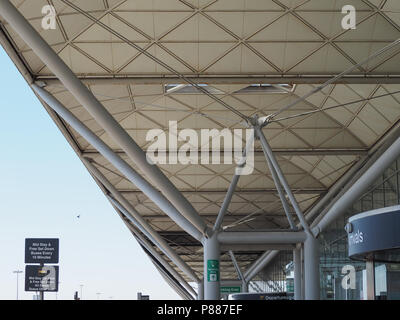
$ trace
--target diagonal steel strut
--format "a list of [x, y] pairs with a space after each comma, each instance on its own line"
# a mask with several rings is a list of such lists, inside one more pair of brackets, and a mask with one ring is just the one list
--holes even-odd
[[[133, 226], [123, 219], [124, 222], [128, 228], [132, 233], [141, 246], [145, 248], [151, 255], [153, 257], [179, 282], [182, 286], [186, 288], [186, 290], [195, 296], [197, 295], [195, 291], [171, 265], [156, 251], [151, 243], [140, 233], [138, 229]], [[117, 212], [121, 218], [126, 217], [126, 215], [122, 213], [119, 209], [115, 207]]]
[[225, 197], [222, 205], [218, 214], [213, 228], [213, 233], [219, 230], [222, 224], [225, 215], [231, 202], [234, 193], [240, 177], [240, 170], [246, 163], [246, 159], [249, 153], [250, 152], [254, 152], [253, 150], [249, 150], [254, 146], [254, 136], [253, 134], [249, 140], [248, 140], [244, 150], [242, 158], [239, 162], [238, 166], [235, 170], [235, 174], [232, 179], [232, 180]]
[[271, 148], [268, 143], [260, 127], [261, 126], [256, 125], [255, 128], [257, 134], [260, 139], [261, 144], [266, 156], [267, 160], [271, 162], [272, 165], [275, 170], [278, 177], [290, 201], [303, 228], [307, 233], [311, 234], [310, 228], [295, 198], [285, 177], [282, 172], [278, 163], [275, 158]]
[[281, 183], [280, 183], [278, 175], [267, 153], [265, 149], [263, 147], [263, 151], [270, 171], [274, 182], [278, 192], [279, 197], [281, 201], [287, 218], [290, 226], [292, 229], [296, 229], [296, 226], [294, 222], [291, 214], [289, 205], [283, 192]]

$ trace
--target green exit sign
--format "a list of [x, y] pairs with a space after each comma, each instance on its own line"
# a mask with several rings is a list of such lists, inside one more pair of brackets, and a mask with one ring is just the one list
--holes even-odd
[[221, 286], [220, 288], [220, 292], [225, 294], [236, 293], [240, 293], [241, 291], [241, 287], [239, 286]]

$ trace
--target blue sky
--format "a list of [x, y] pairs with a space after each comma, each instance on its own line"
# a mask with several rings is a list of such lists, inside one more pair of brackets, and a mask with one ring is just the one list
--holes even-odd
[[[24, 270], [24, 238], [51, 237], [60, 238], [60, 288], [57, 299], [72, 299], [75, 291], [80, 291], [80, 285], [83, 285], [83, 299], [97, 299], [96, 293], [101, 292], [100, 299], [135, 299], [138, 291], [149, 294], [151, 299], [175, 299], [179, 298], [175, 293], [164, 281], [148, 258], [142, 251], [84, 167], [2, 48], [0, 47], [0, 220], [0, 299], [16, 299], [16, 275], [12, 273], [15, 269]], [[32, 299], [33, 293], [24, 291], [23, 274], [20, 278], [19, 287], [19, 299]], [[44, 299], [55, 299], [55, 293], [46, 293]], [[75, 216], [81, 215], [80, 220]]]

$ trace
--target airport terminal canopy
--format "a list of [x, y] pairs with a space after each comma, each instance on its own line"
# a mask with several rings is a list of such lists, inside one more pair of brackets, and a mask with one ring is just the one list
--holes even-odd
[[[11, 2], [106, 109], [140, 148], [146, 151], [151, 143], [145, 139], [150, 129], [169, 130], [170, 121], [176, 121], [178, 129], [246, 129], [250, 118], [273, 116], [262, 130], [302, 211], [307, 215], [340, 179], [378, 150], [397, 127], [400, 116], [400, 46], [387, 47], [400, 38], [400, 3], [395, 0], [320, 1], [315, 0], [27, 0], [12, 0]], [[87, 159], [169, 245], [194, 272], [200, 280], [203, 276], [203, 248], [201, 243], [186, 232], [167, 215], [65, 120], [40, 100], [81, 160]], [[224, 231], [290, 230], [290, 226], [266, 161], [260, 141], [256, 138], [253, 174], [241, 176], [222, 224]], [[44, 88], [139, 174], [147, 179], [146, 174], [94, 118], [2, 16], [0, 10], [0, 37], [2, 45], [27, 81]], [[236, 164], [162, 164], [157, 166], [189, 202], [207, 225], [213, 226], [235, 172]], [[267, 249], [262, 246], [238, 246], [235, 251], [240, 269], [245, 270]], [[344, 30], [341, 23], [343, 18], [342, 7], [350, 3], [355, 7], [357, 16], [356, 29]], [[221, 279], [233, 279], [238, 276], [227, 251], [222, 248], [221, 265]], [[56, 14], [55, 28], [43, 28], [43, 17], [51, 11], [42, 12], [43, 6], [54, 6]], [[187, 281], [194, 281], [168, 259], [168, 263]], [[132, 231], [136, 226], [113, 204], [124, 221]], [[105, 195], [110, 195], [110, 188], [93, 175]], [[302, 97], [332, 79], [332, 83], [306, 98]], [[353, 70], [334, 79], [337, 75], [356, 65]], [[159, 185], [148, 179], [152, 186], [163, 193]], [[166, 253], [155, 245], [154, 250], [162, 256]], [[310, 224], [320, 212], [308, 216]], [[295, 223], [300, 223], [292, 210]]]

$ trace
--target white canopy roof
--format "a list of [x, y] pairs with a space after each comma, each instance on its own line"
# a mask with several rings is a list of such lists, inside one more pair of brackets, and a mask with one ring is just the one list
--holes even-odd
[[[320, 1], [316, 0], [103, 0], [48, 1], [42, 0], [12, 0], [14, 4], [73, 71], [78, 75], [121, 125], [145, 151], [149, 145], [145, 138], [149, 129], [167, 129], [170, 121], [177, 121], [179, 129], [203, 129], [244, 128], [242, 119], [135, 49], [132, 44], [139, 46], [181, 74], [200, 84], [234, 109], [247, 116], [266, 116], [281, 109], [340, 72], [360, 62], [400, 37], [400, 3], [395, 0]], [[306, 213], [334, 183], [358, 161], [380, 143], [398, 123], [400, 116], [400, 47], [396, 46], [281, 114], [263, 130], [302, 209]], [[287, 229], [289, 226], [260, 146], [256, 140], [255, 169], [252, 175], [241, 177], [223, 225], [229, 230]], [[201, 245], [182, 231], [176, 223], [163, 213], [76, 132], [54, 114], [49, 112], [77, 153], [92, 158], [96, 166], [147, 220], [155, 229], [161, 233], [199, 275], [202, 271]], [[159, 165], [162, 170], [209, 224], [213, 224], [234, 173], [235, 165], [179, 165]], [[105, 142], [123, 157], [135, 170], [140, 171], [13, 30], [0, 18], [3, 36], [2, 43], [16, 64], [25, 66], [34, 80], [46, 82], [48, 90]], [[350, 2], [357, 8], [357, 29], [343, 31], [341, 8]], [[56, 30], [44, 30], [41, 26], [43, 5], [53, 4], [57, 13]], [[228, 255], [223, 255], [222, 278], [236, 278], [235, 271]], [[261, 253], [258, 251], [237, 253], [241, 267], [245, 268]], [[184, 85], [171, 91], [177, 85]]]

